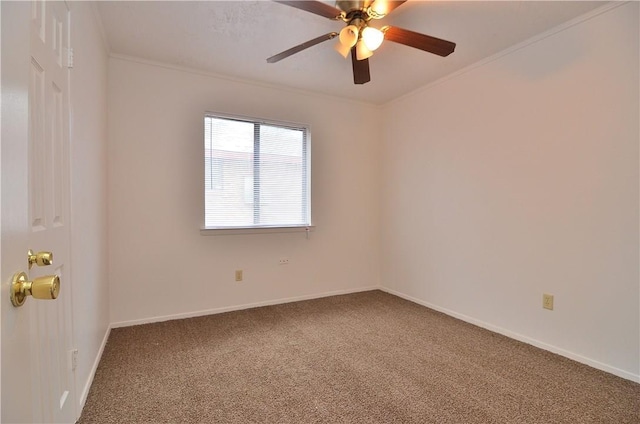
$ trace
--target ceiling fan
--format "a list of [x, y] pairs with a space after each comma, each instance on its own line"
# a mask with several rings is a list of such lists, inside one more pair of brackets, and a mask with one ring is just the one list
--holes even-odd
[[456, 44], [452, 42], [404, 29], [387, 25], [379, 29], [370, 25], [370, 21], [381, 19], [386, 16], [396, 8], [406, 2], [406, 0], [395, 1], [387, 0], [362, 0], [358, 1], [342, 0], [335, 1], [337, 8], [320, 1], [311, 0], [287, 1], [274, 0], [275, 2], [303, 10], [334, 20], [341, 20], [347, 24], [339, 33], [331, 32], [308, 41], [268, 58], [267, 63], [274, 63], [322, 42], [338, 37], [338, 42], [335, 46], [336, 50], [346, 58], [351, 53], [354, 81], [355, 85], [370, 82], [369, 59], [385, 39], [445, 57], [454, 51]]

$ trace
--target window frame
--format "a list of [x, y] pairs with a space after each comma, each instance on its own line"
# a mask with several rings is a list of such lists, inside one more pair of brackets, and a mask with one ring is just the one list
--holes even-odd
[[[205, 139], [206, 118], [215, 118], [245, 122], [258, 126], [265, 125], [303, 131], [303, 144], [302, 148], [303, 168], [307, 170], [302, 174], [303, 182], [303, 204], [304, 214], [307, 218], [307, 224], [277, 225], [262, 225], [258, 224], [237, 226], [205, 226], [206, 206], [206, 193], [207, 189], [205, 178], [202, 179], [202, 199], [203, 223], [200, 229], [201, 235], [221, 235], [292, 232], [306, 232], [308, 237], [310, 231], [314, 231], [316, 226], [312, 224], [311, 187], [311, 132], [309, 124], [304, 124], [238, 115], [206, 111], [202, 119], [203, 124], [201, 141]], [[260, 142], [255, 137], [256, 131], [254, 127], [254, 158], [260, 156], [259, 151], [256, 147]], [[260, 167], [260, 161], [254, 161], [254, 184], [260, 173], [255, 171]], [[203, 142], [203, 152], [204, 172], [206, 177], [207, 159]], [[254, 190], [254, 202], [260, 204], [256, 200], [259, 196], [259, 190]]]

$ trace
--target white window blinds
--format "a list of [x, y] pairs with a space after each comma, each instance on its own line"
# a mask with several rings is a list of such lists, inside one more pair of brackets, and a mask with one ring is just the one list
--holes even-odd
[[310, 159], [309, 132], [307, 127], [232, 117], [207, 115], [204, 120], [205, 194], [205, 229], [305, 226], [310, 225]]

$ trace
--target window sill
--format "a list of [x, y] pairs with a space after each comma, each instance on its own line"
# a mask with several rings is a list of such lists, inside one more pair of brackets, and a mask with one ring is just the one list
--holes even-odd
[[302, 232], [306, 232], [315, 231], [315, 225], [310, 225], [306, 226], [273, 226], [251, 227], [208, 227], [200, 229], [200, 234], [206, 236], [236, 235], [255, 234], [281, 233]]

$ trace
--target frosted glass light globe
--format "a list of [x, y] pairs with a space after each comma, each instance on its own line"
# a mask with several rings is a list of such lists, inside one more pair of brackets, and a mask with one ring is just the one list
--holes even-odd
[[383, 32], [375, 28], [371, 27], [366, 27], [362, 32], [362, 38], [366, 46], [370, 51], [374, 51], [379, 48], [383, 41], [384, 37]]
[[349, 25], [341, 30], [339, 35], [339, 39], [341, 43], [350, 48], [356, 44], [358, 37], [358, 28], [354, 25]]
[[373, 52], [372, 51], [368, 49], [363, 39], [356, 44], [356, 56], [357, 60], [363, 60], [368, 58], [372, 56]]

